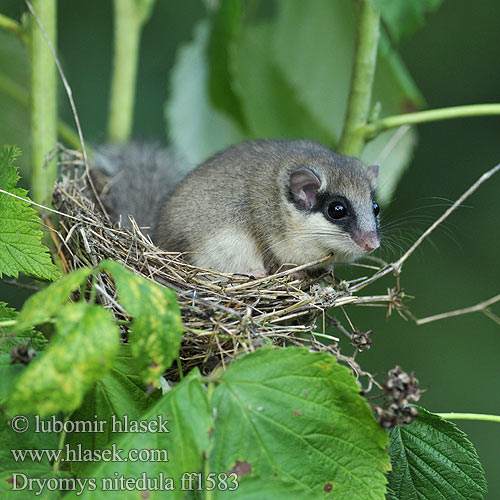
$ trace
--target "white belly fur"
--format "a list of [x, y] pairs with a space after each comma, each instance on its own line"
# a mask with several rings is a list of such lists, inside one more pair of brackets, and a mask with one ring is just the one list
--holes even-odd
[[247, 274], [257, 276], [264, 275], [266, 272], [261, 254], [253, 239], [245, 231], [237, 229], [226, 229], [212, 235], [200, 242], [200, 245], [192, 255], [193, 264], [199, 267], [217, 270], [226, 273], [232, 273]]

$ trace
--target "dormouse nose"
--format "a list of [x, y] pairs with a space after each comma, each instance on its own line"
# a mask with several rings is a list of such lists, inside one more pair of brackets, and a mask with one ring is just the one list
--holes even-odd
[[376, 231], [370, 231], [368, 232], [363, 232], [358, 234], [353, 238], [356, 243], [363, 249], [367, 252], [370, 252], [376, 249], [380, 246], [380, 242], [379, 237]]

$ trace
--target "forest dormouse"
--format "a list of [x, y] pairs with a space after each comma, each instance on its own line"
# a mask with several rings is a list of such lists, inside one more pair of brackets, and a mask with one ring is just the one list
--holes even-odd
[[160, 212], [153, 240], [165, 250], [185, 252], [186, 260], [197, 266], [226, 272], [262, 276], [286, 264], [301, 265], [332, 255], [331, 259], [324, 266], [339, 262], [351, 261], [379, 247], [378, 219], [379, 207], [374, 197], [378, 172], [378, 166], [365, 166], [357, 159], [337, 154], [317, 143], [305, 140], [291, 141], [260, 140], [233, 146], [211, 157], [185, 177], [169, 195]]

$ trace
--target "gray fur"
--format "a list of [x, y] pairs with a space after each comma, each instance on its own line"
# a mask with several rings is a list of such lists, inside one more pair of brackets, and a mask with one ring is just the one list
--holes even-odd
[[96, 148], [92, 163], [92, 169], [99, 188], [101, 199], [115, 220], [125, 227], [130, 227], [129, 214], [133, 216], [145, 234], [149, 234], [156, 225], [160, 209], [163, 205], [168, 195], [183, 176], [183, 171], [187, 170], [187, 162], [183, 159], [170, 148], [164, 148], [157, 144], [135, 142], [124, 145], [120, 144], [102, 145]]
[[[357, 159], [337, 154], [319, 144], [309, 141], [254, 141], [233, 146], [212, 157], [189, 174], [174, 190], [162, 208], [154, 241], [165, 250], [187, 252], [186, 257], [194, 264], [227, 272], [262, 274], [285, 264], [303, 264], [333, 253], [333, 262], [352, 260], [367, 251], [362, 246], [378, 247], [378, 225], [373, 212], [372, 198], [376, 185], [377, 169], [368, 169]], [[345, 197], [354, 208], [356, 225], [347, 231], [329, 221], [323, 214], [300, 208], [294, 201], [290, 189], [291, 173], [302, 168], [310, 169], [322, 181], [317, 195], [337, 194]]]

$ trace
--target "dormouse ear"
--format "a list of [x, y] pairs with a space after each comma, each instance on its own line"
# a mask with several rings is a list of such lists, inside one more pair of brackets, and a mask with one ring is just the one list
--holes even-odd
[[378, 179], [379, 173], [379, 166], [377, 165], [372, 165], [367, 167], [367, 174], [370, 181], [371, 187], [375, 190], [377, 186]]
[[313, 209], [316, 205], [316, 196], [321, 183], [321, 182], [317, 175], [311, 170], [307, 168], [301, 168], [291, 173], [290, 181], [290, 191], [295, 202], [298, 205], [302, 208], [309, 210]]

